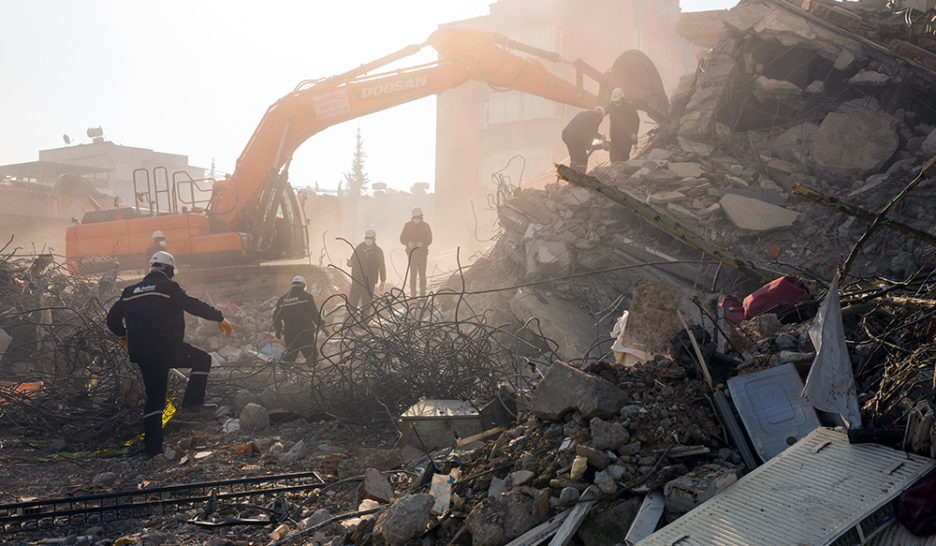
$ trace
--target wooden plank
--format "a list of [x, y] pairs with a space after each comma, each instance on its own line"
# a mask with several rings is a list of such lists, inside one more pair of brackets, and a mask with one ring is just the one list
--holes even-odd
[[570, 541], [577, 531], [582, 522], [595, 502], [593, 499], [599, 497], [599, 490], [595, 485], [590, 485], [582, 494], [577, 505], [573, 508], [560, 527], [556, 534], [550, 542], [548, 546], [564, 546]]

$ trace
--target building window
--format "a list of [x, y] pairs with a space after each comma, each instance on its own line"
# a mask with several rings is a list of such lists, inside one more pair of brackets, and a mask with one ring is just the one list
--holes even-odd
[[542, 49], [547, 51], [559, 53], [562, 57], [567, 57], [569, 53], [569, 30], [563, 27], [553, 26], [548, 26], [539, 28], [529, 29], [516, 34], [516, 41]]
[[564, 119], [565, 109], [563, 105], [554, 101], [539, 96], [517, 91], [511, 91], [491, 94], [488, 103], [482, 106], [482, 126], [538, 119]]

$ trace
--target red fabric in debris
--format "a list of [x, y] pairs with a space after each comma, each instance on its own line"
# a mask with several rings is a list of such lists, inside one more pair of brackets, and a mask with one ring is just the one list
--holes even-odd
[[790, 274], [770, 282], [746, 297], [743, 302], [744, 319], [748, 320], [756, 316], [767, 313], [777, 313], [809, 297], [809, 290], [800, 279]]
[[907, 528], [912, 533], [919, 536], [928, 536], [936, 534], [936, 470], [933, 470], [901, 494], [898, 500], [896, 511], [897, 520]]
[[729, 320], [733, 322], [741, 322], [745, 320], [745, 315], [742, 302], [735, 297], [734, 296], [726, 295], [719, 301], [719, 305], [723, 308], [724, 316]]

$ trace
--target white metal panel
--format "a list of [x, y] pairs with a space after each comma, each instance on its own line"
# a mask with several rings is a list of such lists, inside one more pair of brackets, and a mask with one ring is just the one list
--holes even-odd
[[755, 545], [774, 546], [780, 544], [825, 546], [853, 527], [864, 518], [895, 497], [936, 465], [936, 461], [873, 444], [849, 445], [846, 433], [824, 428], [819, 428], [714, 497], [639, 543], [639, 546], [666, 545]]
[[765, 461], [786, 450], [790, 443], [797, 441], [819, 426], [815, 411], [809, 403], [799, 395], [804, 386], [793, 364], [785, 364], [754, 373], [741, 375], [730, 378], [727, 383], [735, 406], [761, 460]]

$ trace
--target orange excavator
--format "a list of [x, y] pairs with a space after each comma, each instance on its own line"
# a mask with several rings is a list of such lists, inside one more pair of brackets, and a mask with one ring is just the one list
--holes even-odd
[[[308, 246], [306, 224], [296, 195], [288, 183], [288, 171], [293, 152], [308, 138], [331, 125], [451, 89], [471, 80], [485, 82], [497, 89], [518, 90], [582, 108], [594, 107], [599, 97], [583, 88], [585, 75], [599, 83], [599, 95], [606, 97], [612, 87], [622, 87], [638, 108], [661, 120], [668, 106], [661, 79], [650, 59], [638, 51], [626, 51], [605, 74], [579, 60], [569, 62], [557, 54], [510, 40], [502, 35], [467, 29], [439, 29], [425, 43], [412, 45], [338, 76], [300, 83], [296, 89], [270, 106], [237, 161], [234, 174], [224, 180], [194, 180], [185, 172], [170, 173], [165, 169], [137, 169], [133, 174], [135, 206], [93, 212], [78, 225], [69, 227], [66, 234], [66, 257], [71, 271], [84, 273], [109, 269], [114, 259], [131, 266], [144, 263], [153, 231], [163, 231], [168, 249], [180, 263], [211, 266], [305, 257]], [[440, 54], [436, 62], [372, 75], [371, 71], [420, 51], [429, 44]], [[549, 72], [541, 63], [515, 54], [512, 49], [552, 61], [569, 63], [576, 67], [576, 83], [571, 83]]]

